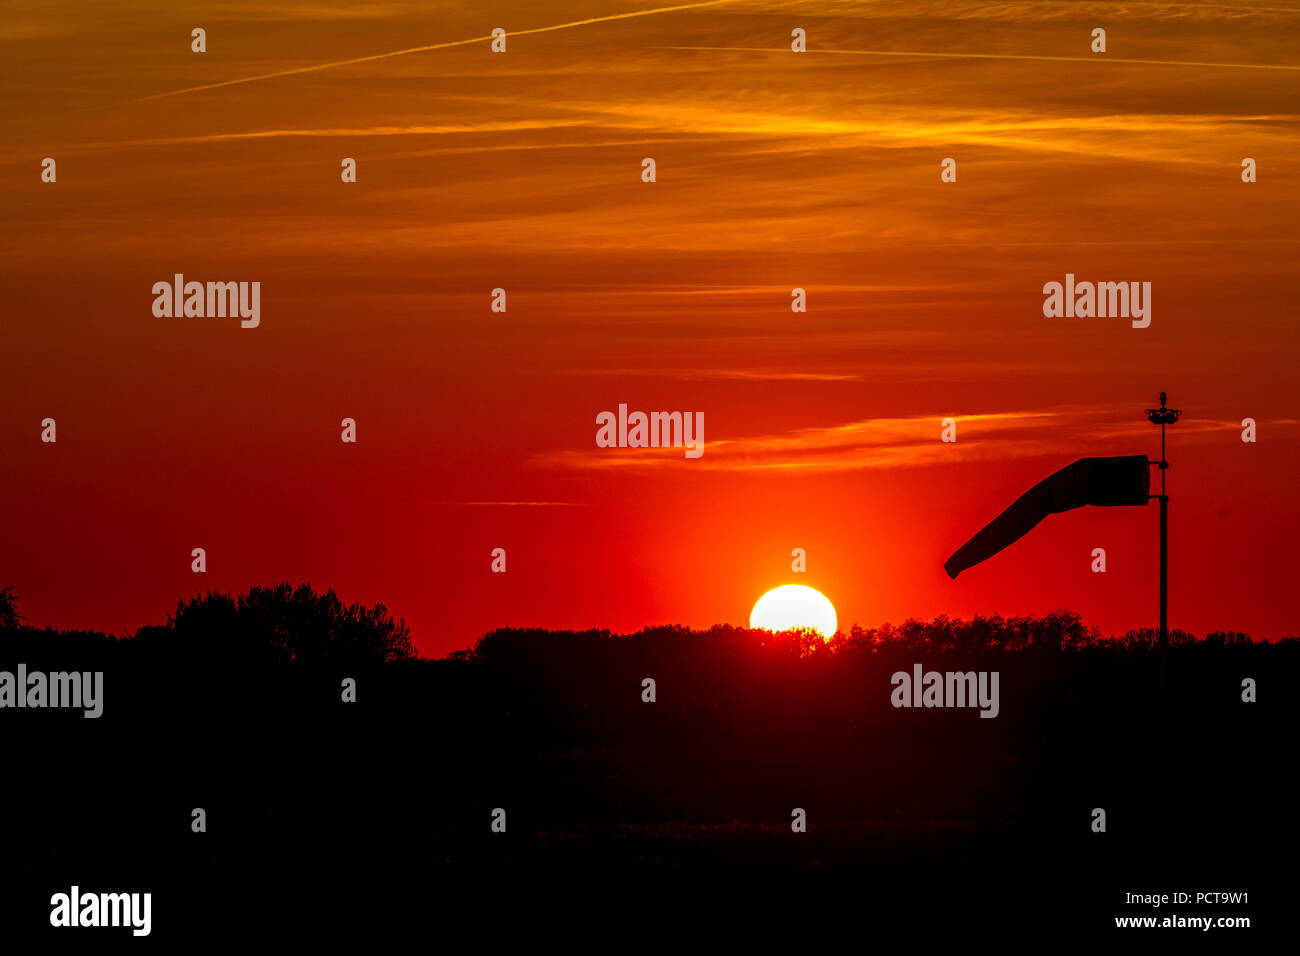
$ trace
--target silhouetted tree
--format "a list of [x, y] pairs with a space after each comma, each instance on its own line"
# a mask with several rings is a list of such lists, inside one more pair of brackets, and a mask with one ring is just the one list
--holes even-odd
[[[1159, 630], [1152, 628], [1142, 628], [1129, 630], [1119, 641], [1122, 645], [1131, 649], [1155, 647], [1159, 641]], [[1194, 643], [1196, 639], [1194, 635], [1184, 630], [1178, 629], [1170, 629], [1169, 634], [1170, 646], [1179, 646]]]
[[[169, 624], [177, 640], [189, 648], [257, 664], [300, 663], [314, 665], [398, 661], [416, 657], [405, 620], [394, 620], [382, 603], [370, 608], [358, 603], [345, 605], [331, 589], [317, 595], [306, 582], [296, 587], [283, 583], [271, 587], [255, 586], [239, 597], [213, 592], [180, 602]], [[155, 641], [160, 636], [151, 632], [148, 639]]]
[[1214, 645], [1239, 645], [1250, 644], [1254, 641], [1249, 634], [1233, 631], [1215, 631], [1206, 635], [1203, 643]]
[[17, 597], [10, 587], [0, 588], [0, 630], [18, 629], [25, 617], [17, 610]]

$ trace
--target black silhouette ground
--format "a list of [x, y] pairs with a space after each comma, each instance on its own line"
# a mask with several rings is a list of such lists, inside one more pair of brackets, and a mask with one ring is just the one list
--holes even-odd
[[[154, 938], [179, 943], [271, 933], [270, 939], [419, 932], [433, 946], [469, 933], [482, 941], [587, 933], [614, 948], [646, 934], [737, 945], [738, 935], [853, 933], [862, 942], [943, 931], [989, 941], [1044, 931], [1044, 939], [1161, 931], [1115, 930], [1114, 916], [1153, 914], [1124, 902], [1126, 892], [1247, 891], [1248, 905], [1166, 907], [1155, 914], [1251, 916], [1253, 939], [1278, 928], [1285, 911], [1279, 874], [1294, 867], [1294, 694], [1300, 640], [1256, 644], [1243, 635], [1175, 636], [1163, 696], [1150, 631], [1105, 641], [1065, 611], [1045, 618], [941, 620], [853, 633], [828, 647], [814, 639], [722, 627], [703, 633], [665, 627], [630, 636], [502, 630], [444, 661], [411, 659], [405, 628], [387, 616], [298, 589], [261, 589], [243, 603], [207, 596], [129, 640], [10, 626], [0, 632], [0, 668], [104, 670], [104, 713], [0, 710], [4, 748], [1, 924], [10, 939], [48, 932], [49, 896], [70, 886], [153, 892]], [[928, 669], [1000, 671], [1000, 716], [981, 720], [977, 710], [893, 709], [889, 675], [919, 662]], [[808, 833], [791, 833], [791, 809], [807, 810]], [[192, 808], [206, 809], [208, 833], [191, 833]], [[1241, 702], [1241, 680], [1258, 681], [1258, 703]], [[1106, 808], [1107, 833], [1090, 831], [1092, 808]], [[506, 809], [507, 833], [490, 832], [491, 812]], [[356, 679], [357, 703], [341, 702], [341, 681]], [[642, 678], [656, 679], [657, 702], [642, 702]]]

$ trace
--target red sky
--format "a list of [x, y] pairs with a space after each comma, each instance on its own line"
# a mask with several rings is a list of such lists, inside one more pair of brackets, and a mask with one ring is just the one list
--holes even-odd
[[[131, 4], [17, 5], [0, 30], [0, 90], [8, 112], [0, 165], [4, 257], [0, 393], [0, 583], [14, 586], [31, 624], [127, 631], [161, 620], [193, 591], [301, 580], [404, 615], [423, 654], [442, 655], [501, 625], [628, 630], [655, 623], [744, 623], [757, 596], [782, 582], [814, 585], [834, 601], [842, 624], [1071, 607], [1109, 633], [1156, 624], [1156, 509], [1089, 509], [1051, 518], [1020, 544], [951, 582], [940, 566], [956, 547], [1038, 479], [1081, 455], [1158, 454], [1158, 432], [1141, 414], [1164, 388], [1185, 418], [1170, 431], [1171, 626], [1279, 637], [1298, 630], [1287, 602], [1297, 571], [1295, 310], [1300, 9], [1220, 4], [726, 3], [511, 36], [504, 55], [473, 39], [652, 8], [652, 3], [460, 3], [432, 13], [421, 4]], [[705, 413], [705, 455], [595, 447], [596, 414], [618, 407]], [[262, 282], [261, 327], [226, 319], [154, 317], [151, 286], [180, 272], [195, 280]], [[1078, 278], [1153, 283], [1153, 323], [1043, 317], [1043, 283]], [[340, 443], [341, 418], [357, 419], [359, 443]], [[958, 419], [958, 442], [939, 442], [941, 418]], [[191, 548], [207, 549], [207, 575], [190, 573]], [[807, 29], [809, 53], [789, 52], [792, 28]], [[340, 182], [341, 158], [357, 158], [358, 183]], [[807, 549], [808, 573], [790, 573], [791, 548]], [[194, 26], [208, 30], [208, 53], [189, 52]], [[1090, 573], [1092, 548], [1107, 549], [1109, 572]], [[1240, 182], [1242, 157], [1258, 161], [1258, 183]], [[958, 182], [940, 183], [942, 158], [958, 160]], [[792, 288], [807, 289], [809, 312], [790, 312]], [[1089, 52], [1095, 26], [1108, 30], [1107, 54]], [[1242, 418], [1258, 420], [1258, 443], [1240, 441]], [[39, 181], [43, 157], [57, 159], [57, 183]], [[57, 419], [57, 444], [39, 441], [44, 417]], [[489, 572], [494, 547], [507, 549], [507, 573]], [[507, 289], [508, 312], [489, 311], [495, 287]], [[657, 160], [657, 183], [640, 181], [645, 156]], [[318, 68], [426, 45], [439, 48]]]

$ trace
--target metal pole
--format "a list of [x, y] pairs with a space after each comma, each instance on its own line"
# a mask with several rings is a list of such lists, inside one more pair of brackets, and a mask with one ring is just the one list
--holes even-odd
[[1162, 692], [1165, 687], [1167, 656], [1169, 643], [1167, 587], [1168, 571], [1168, 498], [1166, 484], [1166, 472], [1169, 466], [1166, 456], [1166, 425], [1176, 422], [1181, 415], [1181, 410], [1169, 409], [1166, 405], [1166, 393], [1160, 392], [1160, 408], [1146, 410], [1149, 421], [1161, 426], [1161, 457], [1158, 463], [1161, 476], [1161, 485], [1158, 497], [1160, 504], [1160, 570], [1159, 590], [1160, 612], [1159, 646], [1160, 670], [1160, 685]]
[[1162, 692], [1165, 685], [1165, 673], [1169, 642], [1167, 617], [1168, 605], [1167, 599], [1168, 557], [1167, 539], [1168, 519], [1168, 496], [1163, 493], [1163, 470], [1162, 472], [1162, 493], [1159, 500], [1160, 506], [1160, 571], [1159, 575], [1160, 607], [1160, 635], [1159, 639], [1160, 655], [1160, 675]]
[[1167, 537], [1168, 515], [1168, 496], [1166, 490], [1166, 476], [1168, 465], [1166, 455], [1165, 434], [1166, 428], [1163, 422], [1161, 428], [1162, 445], [1161, 456], [1160, 539], [1160, 643], [1163, 655], [1168, 649], [1167, 604]]

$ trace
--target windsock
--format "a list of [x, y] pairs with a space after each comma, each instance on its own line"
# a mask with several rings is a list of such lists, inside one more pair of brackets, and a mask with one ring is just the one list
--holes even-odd
[[1145, 455], [1083, 458], [1061, 469], [1035, 485], [955, 552], [943, 566], [951, 578], [994, 555], [1022, 537], [1047, 516], [1087, 505], [1108, 507], [1145, 505], [1149, 499], [1150, 480], [1148, 459]]

